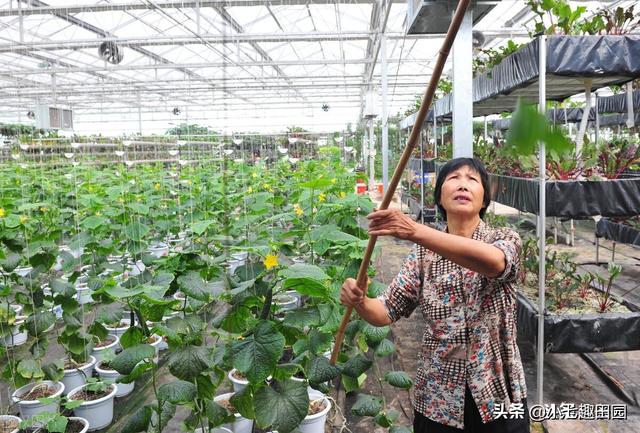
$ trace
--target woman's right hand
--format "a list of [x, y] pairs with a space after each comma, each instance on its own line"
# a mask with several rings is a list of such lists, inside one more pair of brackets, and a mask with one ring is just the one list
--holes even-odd
[[347, 278], [343, 284], [341, 289], [340, 296], [340, 300], [342, 304], [350, 307], [354, 307], [361, 304], [364, 300], [365, 296], [365, 290], [358, 287], [356, 279], [351, 278]]

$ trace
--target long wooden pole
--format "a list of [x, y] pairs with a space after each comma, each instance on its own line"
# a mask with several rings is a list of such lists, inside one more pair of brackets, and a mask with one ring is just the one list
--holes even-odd
[[[379, 209], [387, 209], [396, 190], [407, 164], [418, 141], [422, 125], [433, 100], [434, 95], [446, 61], [466, 11], [471, 0], [461, 0], [459, 3], [438, 55], [437, 61], [427, 88], [424, 95], [406, 146], [386, 191]], [[377, 240], [377, 236], [371, 236], [358, 272], [357, 281], [358, 287], [366, 288], [368, 283], [367, 272], [370, 260]], [[330, 360], [331, 364], [335, 364], [343, 342], [345, 330], [351, 316], [353, 308], [348, 307], [343, 317], [336, 339]]]

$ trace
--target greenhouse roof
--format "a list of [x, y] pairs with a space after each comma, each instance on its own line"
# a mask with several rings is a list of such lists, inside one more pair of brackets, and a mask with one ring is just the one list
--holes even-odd
[[[118, 2], [104, 1], [71, 3], [67, 0], [1, 0], [0, 5], [0, 61], [4, 66], [0, 74], [1, 122], [32, 122], [26, 115], [38, 106], [55, 106], [74, 109], [74, 125], [76, 132], [137, 133], [142, 122], [145, 133], [159, 133], [179, 123], [195, 123], [226, 131], [281, 131], [292, 124], [312, 130], [338, 130], [360, 121], [366, 92], [381, 93], [381, 40], [385, 35], [388, 67], [388, 114], [402, 113], [424, 91], [444, 35], [407, 35], [407, 3], [399, 0], [330, 0], [269, 0], [131, 1]], [[523, 1], [500, 1], [473, 26], [485, 35], [484, 48], [498, 47], [510, 38], [518, 42], [528, 41], [534, 15]], [[594, 11], [600, 8], [631, 5], [634, 1], [593, 2], [579, 2]], [[113, 47], [112, 41], [123, 56], [120, 62], [109, 63], [98, 52]]]

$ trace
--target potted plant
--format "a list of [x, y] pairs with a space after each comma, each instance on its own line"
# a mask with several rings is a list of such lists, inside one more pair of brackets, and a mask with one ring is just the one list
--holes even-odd
[[90, 380], [88, 382], [71, 390], [66, 397], [75, 407], [73, 408], [74, 414], [87, 420], [89, 424], [89, 431], [99, 430], [108, 426], [113, 420], [114, 399], [118, 388], [116, 384], [109, 384], [100, 381]]
[[20, 418], [15, 416], [9, 415], [0, 415], [0, 433], [18, 433], [21, 420]]
[[60, 402], [60, 397], [65, 390], [64, 384], [60, 382], [46, 381], [35, 383], [31, 383], [15, 390], [12, 394], [12, 401], [18, 404], [22, 420], [27, 420], [43, 412], [57, 412]]
[[24, 430], [29, 430], [34, 429], [38, 433], [86, 433], [89, 428], [89, 424], [86, 419], [79, 417], [67, 417], [58, 413], [44, 412], [34, 417], [27, 421], [23, 421], [20, 425], [20, 428]]
[[125, 383], [119, 383], [118, 380], [122, 376], [114, 369], [109, 365], [113, 357], [109, 357], [102, 360], [97, 363], [95, 369], [101, 381], [108, 383], [117, 383], [118, 387], [115, 396], [117, 398], [127, 396], [134, 390], [135, 382]]

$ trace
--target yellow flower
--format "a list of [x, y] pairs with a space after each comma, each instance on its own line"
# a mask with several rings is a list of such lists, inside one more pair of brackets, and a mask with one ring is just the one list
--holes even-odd
[[301, 217], [304, 213], [303, 209], [301, 208], [299, 204], [295, 203], [293, 207], [294, 207], [294, 210], [297, 216]]
[[277, 256], [272, 254], [268, 254], [265, 258], [263, 262], [263, 263], [268, 271], [269, 270], [274, 267], [278, 266], [278, 260]]
[[253, 191], [253, 189], [250, 185], [249, 188], [247, 190], [248, 193], [252, 193]]
[[155, 183], [154, 187], [156, 191], [157, 190], [160, 190], [161, 186], [160, 183]]
[[253, 178], [257, 178], [258, 176], [259, 175], [255, 172], [253, 172], [252, 175]]
[[0, 218], [4, 217], [6, 214], [6, 210], [5, 212], [4, 208], [0, 208]]
[[187, 185], [191, 185], [192, 184], [192, 180], [191, 179], [187, 179]]
[[47, 212], [48, 212], [49, 209], [45, 207], [41, 207], [40, 210], [40, 211], [44, 213]]
[[28, 218], [27, 216], [23, 215], [22, 214], [19, 218], [20, 225], [21, 224], [25, 224], [27, 222]]
[[122, 204], [123, 202], [124, 204], [124, 199], [121, 197], [117, 199], [117, 202]]
[[332, 184], [334, 184], [338, 181], [337, 180], [336, 178], [332, 178], [331, 181]]
[[346, 197], [346, 193], [343, 191], [342, 190], [339, 194], [340, 198], [344, 198]]
[[326, 195], [324, 193], [320, 193], [318, 197], [319, 202], [324, 202], [326, 199]]
[[96, 214], [94, 215], [99, 217], [103, 214], [102, 213], [98, 211], [99, 212], [94, 213]]

